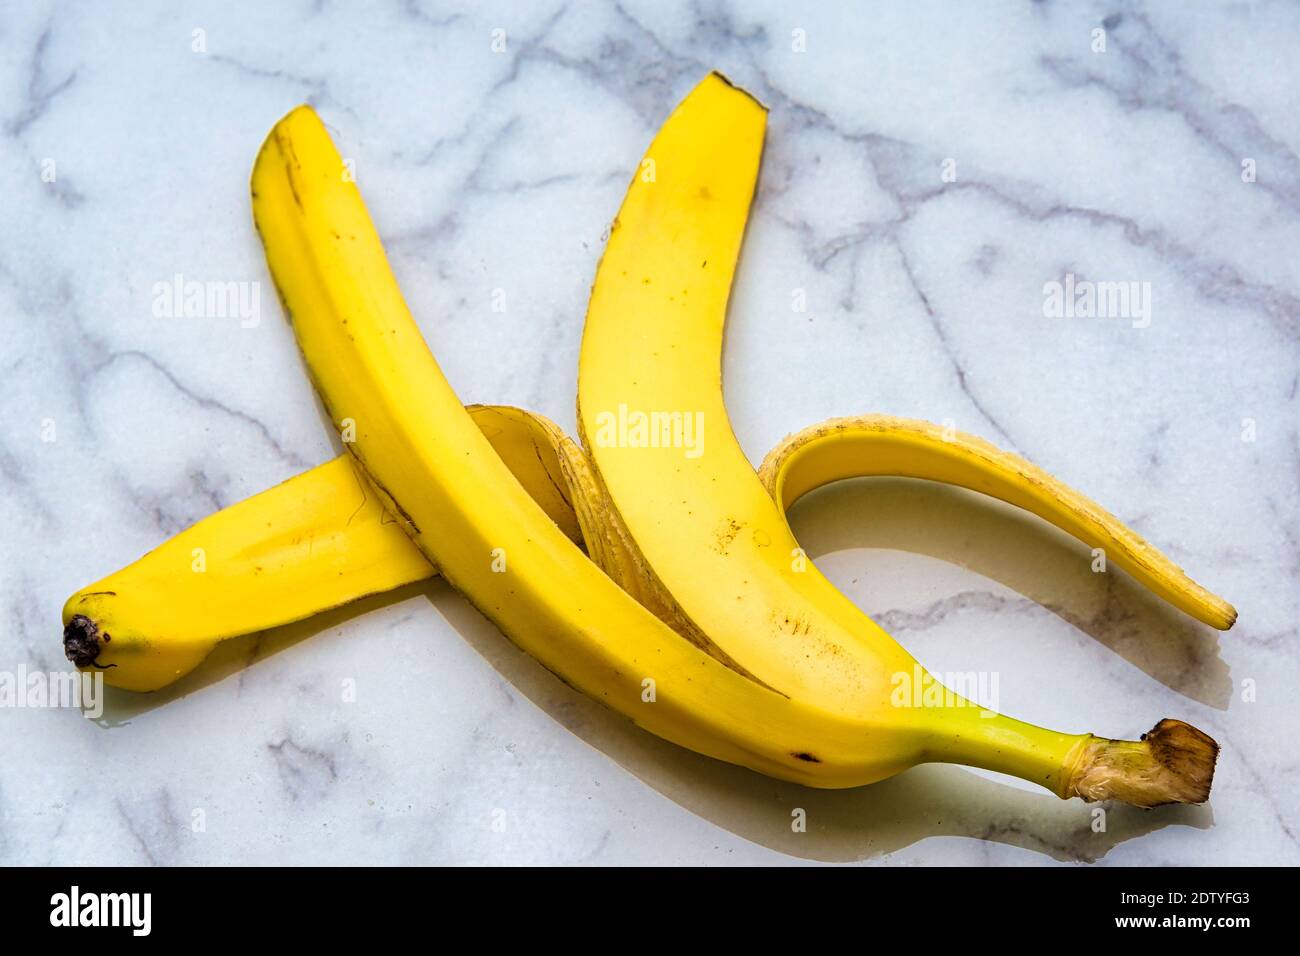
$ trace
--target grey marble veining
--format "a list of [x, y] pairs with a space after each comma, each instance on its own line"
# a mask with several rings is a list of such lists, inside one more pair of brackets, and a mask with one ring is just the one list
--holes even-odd
[[[406, 295], [451, 382], [465, 400], [527, 405], [571, 429], [581, 320], [603, 237], [638, 158], [666, 113], [710, 69], [721, 70], [772, 108], [760, 190], [731, 307], [724, 380], [736, 432], [754, 462], [788, 431], [833, 415], [878, 411], [949, 423], [1019, 452], [1096, 498], [1240, 609], [1239, 625], [1220, 635], [1161, 605], [1119, 574], [1092, 574], [1087, 551], [1040, 522], [967, 493], [896, 480], [846, 484], [814, 494], [794, 511], [795, 531], [831, 578], [934, 671], [995, 671], [1003, 710], [1041, 724], [1129, 736], [1170, 715], [1201, 725], [1224, 746], [1208, 807], [1109, 811], [1105, 833], [1093, 832], [1091, 811], [988, 773], [930, 765], [856, 792], [810, 792], [695, 756], [644, 734], [558, 683], [440, 582], [227, 645], [179, 687], [151, 696], [112, 693], [98, 721], [64, 709], [0, 708], [0, 863], [353, 862], [1167, 864], [1298, 863], [1296, 704], [1300, 555], [1300, 111], [1300, 6], [1266, 0], [1228, 5], [1065, 3], [815, 5], [697, 3], [8, 5], [0, 20], [0, 471], [2, 672], [62, 669], [58, 619], [64, 598], [200, 518], [335, 454], [271, 287], [251, 221], [246, 178], [271, 124], [300, 101], [315, 104], [354, 167]], [[174, 277], [259, 284], [258, 321], [157, 317], [153, 290]], [[1066, 280], [1147, 283], [1150, 320], [1044, 316], [1045, 285]], [[807, 810], [807, 833], [791, 831], [791, 809]]]

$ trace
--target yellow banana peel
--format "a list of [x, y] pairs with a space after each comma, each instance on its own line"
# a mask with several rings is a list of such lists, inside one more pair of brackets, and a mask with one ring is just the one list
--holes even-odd
[[[927, 478], [981, 491], [1035, 513], [1093, 547], [1178, 608], [1218, 628], [1231, 627], [1236, 612], [1097, 505], [1016, 455], [927, 423], [881, 416], [833, 420], [789, 436], [753, 471], [735, 441], [721, 399], [720, 354], [727, 299], [757, 174], [766, 110], [714, 73], [684, 101], [657, 136], [618, 216], [592, 292], [579, 377], [579, 424], [587, 453], [542, 416], [503, 406], [460, 406], [410, 317], [358, 192], [314, 112], [301, 107], [277, 124], [258, 157], [253, 176], [254, 213], [272, 272], [317, 389], [336, 423], [356, 423], [348, 454], [204, 520], [130, 566], [75, 594], [64, 607], [65, 649], [78, 666], [103, 668], [107, 682], [136, 691], [163, 687], [194, 668], [220, 640], [281, 624], [442, 572], [508, 635], [566, 681], [652, 731], [689, 748], [784, 779], [829, 787], [865, 784], [929, 759], [968, 763], [1033, 779], [1062, 797], [1117, 798], [1141, 805], [1205, 800], [1218, 748], [1210, 738], [1180, 721], [1163, 720], [1141, 742], [1045, 731], [958, 700], [941, 706], [899, 706], [897, 675], [922, 673], [913, 658], [803, 561], [783, 511], [807, 491], [842, 478], [876, 474]], [[627, 415], [663, 424], [668, 441], [630, 440]], [[685, 456], [671, 429], [700, 424], [701, 454]]]

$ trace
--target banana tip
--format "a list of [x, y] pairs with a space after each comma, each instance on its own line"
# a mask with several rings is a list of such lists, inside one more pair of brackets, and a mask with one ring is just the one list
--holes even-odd
[[727, 76], [717, 69], [711, 71], [710, 76], [719, 80], [731, 88], [749, 98], [755, 104], [766, 114], [769, 108], [753, 93], [734, 82]]
[[70, 618], [64, 628], [63, 636], [64, 652], [68, 660], [78, 667], [86, 667], [94, 665], [104, 643], [111, 641], [111, 636], [106, 632], [102, 632], [96, 623], [85, 615], [77, 614]]

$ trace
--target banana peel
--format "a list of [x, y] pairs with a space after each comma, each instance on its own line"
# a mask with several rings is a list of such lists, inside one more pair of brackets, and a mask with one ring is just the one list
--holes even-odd
[[[604, 480], [580, 447], [546, 419], [520, 409], [455, 404], [400, 297], [358, 193], [335, 186], [324, 172], [338, 157], [314, 114], [303, 108], [286, 117], [267, 140], [254, 174], [254, 203], [272, 271], [326, 406], [365, 412], [335, 416], [377, 424], [342, 457], [204, 520], [131, 566], [74, 595], [64, 609], [65, 650], [78, 666], [103, 668], [109, 683], [139, 691], [164, 686], [195, 667], [219, 640], [282, 624], [358, 598], [432, 576], [448, 554], [450, 578], [512, 637], [567, 680], [668, 739], [775, 776], [826, 786], [856, 785], [902, 769], [897, 754], [881, 762], [854, 741], [862, 714], [828, 716], [825, 694], [786, 693], [747, 667], [753, 650], [735, 656], [711, 640], [659, 579], [610, 501]], [[792, 435], [771, 452], [754, 480], [784, 524], [784, 508], [815, 487], [847, 477], [892, 474], [941, 481], [981, 491], [1037, 514], [1095, 548], [1176, 606], [1215, 627], [1230, 628], [1236, 614], [1113, 516], [1024, 460], [974, 438], [906, 419], [868, 416], [829, 422]], [[772, 712], [756, 719], [754, 690], [770, 696], [760, 706], [786, 711], [782, 740], [804, 723], [830, 746], [774, 752], [728, 718], [698, 714], [714, 700], [646, 722], [644, 710], [609, 699], [611, 646], [592, 643], [591, 630], [541, 595], [555, 571], [537, 570], [530, 590], [537, 618], [503, 608], [520, 597], [516, 589], [502, 593], [446, 534], [457, 523], [482, 542], [485, 522], [504, 539], [510, 529], [484, 515], [481, 501], [432, 466], [440, 460], [462, 484], [481, 477], [546, 544], [524, 553], [581, 568], [559, 542], [579, 542], [607, 577], [641, 602], [634, 614], [584, 571], [593, 599], [616, 608], [658, 656], [670, 645], [679, 665], [725, 668], [709, 676], [749, 722], [771, 728]], [[1164, 765], [1150, 754], [1170, 745], [1180, 757], [1208, 752], [1212, 774], [1213, 741], [1179, 721], [1162, 721], [1147, 743], [1051, 733], [1055, 749], [1043, 783], [1062, 796], [1116, 797], [1149, 806], [1153, 792], [1131, 781]], [[734, 110], [709, 106], [735, 89], [715, 75], [707, 79], [665, 125], [686, 142], [671, 150], [674, 174], [716, 205], [720, 195], [743, 209], [733, 248], [714, 252], [716, 279], [690, 308], [723, 316], [753, 177], [708, 178], [707, 124], [734, 118]], [[649, 222], [646, 245], [697, 227], [695, 207], [661, 200], [639, 214], [625, 206], [619, 224]], [[576, 628], [587, 640], [559, 659], [537, 635], [539, 619]], [[1209, 780], [1204, 766], [1172, 775], [1162, 791], [1169, 799], [1193, 803]], [[369, 394], [346, 378], [357, 362], [372, 373]], [[182, 570], [198, 549], [217, 573]], [[437, 414], [410, 415], [401, 402], [430, 400]], [[757, 163], [762, 123], [753, 142], [737, 152]], [[420, 512], [455, 521], [417, 521]], [[472, 476], [464, 473], [462, 456], [473, 460]]]

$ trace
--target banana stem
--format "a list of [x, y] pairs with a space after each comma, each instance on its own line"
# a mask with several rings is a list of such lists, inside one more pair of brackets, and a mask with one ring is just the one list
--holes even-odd
[[1012, 775], [1038, 784], [1062, 797], [1074, 756], [1087, 743], [1088, 735], [1072, 735], [1049, 730], [967, 704], [962, 706], [942, 708], [942, 719], [935, 723], [936, 736], [925, 750], [927, 760], [961, 764]]
[[956, 720], [951, 709], [940, 726], [943, 732], [927, 749], [927, 759], [962, 764], [1009, 774], [1040, 784], [1064, 799], [1078, 796], [1086, 801], [1115, 800], [1146, 808], [1172, 803], [1203, 803], [1209, 796], [1218, 750], [1215, 740], [1183, 721], [1165, 718], [1137, 741], [1107, 739], [1090, 734], [1068, 735], [968, 706]]
[[1219, 748], [1210, 736], [1182, 721], [1165, 718], [1138, 741], [1112, 740], [1091, 736], [1072, 766], [1066, 796], [1079, 796], [1086, 800], [1117, 799], [1139, 806], [1150, 807], [1170, 803], [1203, 803], [1209, 795]]

